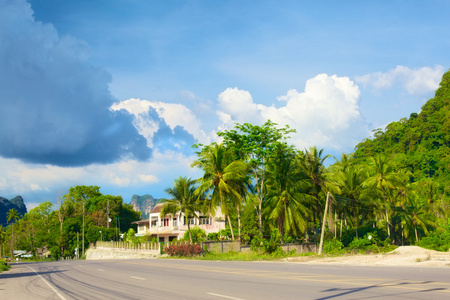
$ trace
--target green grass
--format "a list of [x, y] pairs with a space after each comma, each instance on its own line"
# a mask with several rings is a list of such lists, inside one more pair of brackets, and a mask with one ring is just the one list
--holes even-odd
[[275, 261], [283, 259], [289, 257], [307, 256], [318, 255], [313, 253], [304, 253], [299, 255], [297, 254], [288, 254], [277, 252], [270, 254], [263, 253], [243, 252], [232, 252], [224, 253], [210, 252], [203, 256], [193, 257], [169, 257], [172, 258], [177, 258], [188, 259], [201, 260], [224, 261]]
[[3, 263], [3, 261], [0, 265], [0, 273], [4, 271], [6, 271], [10, 269], [10, 266], [7, 262], [5, 266]]

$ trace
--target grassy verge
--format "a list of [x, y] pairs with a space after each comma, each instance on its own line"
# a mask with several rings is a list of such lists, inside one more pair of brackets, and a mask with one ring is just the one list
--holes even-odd
[[195, 259], [193, 260], [202, 260], [233, 261], [275, 261], [283, 259], [288, 257], [309, 256], [315, 256], [318, 254], [310, 253], [304, 253], [299, 255], [297, 254], [282, 254], [277, 252], [270, 254], [264, 253], [242, 252], [229, 252], [225, 253], [209, 252], [203, 256], [189, 257], [179, 257], [173, 256], [167, 258]]
[[3, 261], [0, 265], [0, 273], [4, 271], [6, 271], [10, 269], [10, 265], [7, 263], [3, 263]]

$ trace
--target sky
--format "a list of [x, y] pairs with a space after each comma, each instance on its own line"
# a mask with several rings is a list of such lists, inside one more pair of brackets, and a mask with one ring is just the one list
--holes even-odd
[[0, 0], [0, 196], [10, 199], [21, 194], [29, 210], [45, 201], [55, 202], [72, 187], [78, 185], [98, 185], [102, 194], [119, 195], [129, 204], [133, 194], [166, 198], [165, 191], [179, 175], [198, 179], [202, 172], [190, 167], [195, 158], [193, 144], [219, 142], [216, 132], [232, 129], [235, 123], [249, 123], [261, 125], [267, 120], [296, 129], [288, 141], [301, 150], [315, 146], [337, 157], [342, 153], [351, 153], [359, 142], [371, 136], [373, 130], [420, 111], [422, 105], [434, 95], [442, 76], [450, 67], [450, 17], [450, 2], [442, 0], [414, 1], [241, 1], [82, 0], [74, 1], [48, 0]]

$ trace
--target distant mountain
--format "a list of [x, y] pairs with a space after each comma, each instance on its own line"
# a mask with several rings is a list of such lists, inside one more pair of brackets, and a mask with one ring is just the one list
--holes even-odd
[[17, 210], [20, 217], [23, 217], [26, 212], [27, 214], [27, 209], [21, 196], [17, 196], [10, 200], [9, 200], [3, 197], [0, 197], [0, 224], [4, 227], [8, 226], [7, 219], [7, 213], [8, 213], [10, 209], [15, 209]]
[[146, 195], [141, 196], [137, 195], [133, 195], [130, 203], [135, 211], [138, 211], [142, 213], [142, 219], [148, 219], [150, 211], [158, 202], [158, 200], [153, 198], [151, 195], [146, 194]]

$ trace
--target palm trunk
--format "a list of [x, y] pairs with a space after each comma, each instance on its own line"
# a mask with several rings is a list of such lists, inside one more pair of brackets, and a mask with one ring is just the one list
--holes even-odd
[[385, 209], [387, 224], [388, 237], [391, 238], [389, 219], [388, 211], [387, 209], [387, 205], [385, 205]]
[[241, 213], [239, 205], [237, 209], [238, 211], [238, 235], [239, 235], [238, 237], [240, 241], [241, 238]]
[[232, 226], [231, 221], [229, 214], [228, 213], [227, 217], [229, 224], [232, 237], [233, 242], [234, 240], [234, 235]]

